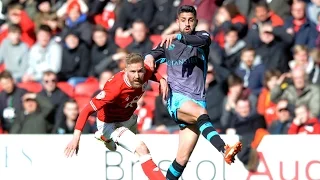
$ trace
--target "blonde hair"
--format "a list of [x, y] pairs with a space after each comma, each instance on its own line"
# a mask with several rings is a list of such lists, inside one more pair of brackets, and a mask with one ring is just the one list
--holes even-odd
[[296, 54], [303, 51], [308, 53], [308, 48], [306, 46], [302, 45], [295, 45], [293, 48], [293, 53]]
[[138, 63], [144, 63], [144, 59], [140, 54], [136, 53], [131, 53], [127, 55], [126, 58], [126, 65], [128, 65]]

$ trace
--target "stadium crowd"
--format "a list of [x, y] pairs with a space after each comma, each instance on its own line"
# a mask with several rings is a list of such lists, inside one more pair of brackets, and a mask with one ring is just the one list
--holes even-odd
[[[19, 134], [41, 134], [45, 133], [62, 134], [72, 133], [79, 111], [84, 105], [102, 89], [104, 84], [112, 75], [125, 67], [124, 60], [128, 53], [135, 52], [145, 55], [161, 41], [161, 35], [170, 34], [179, 31], [175, 21], [177, 7], [186, 4], [196, 6], [198, 14], [198, 23], [197, 30], [205, 30], [210, 32], [212, 38], [206, 82], [207, 92], [207, 109], [214, 125], [222, 134], [237, 134], [243, 137], [244, 144], [249, 144], [251, 150], [256, 148], [263, 136], [267, 134], [320, 134], [320, 49], [320, 0], [165, 0], [29, 0], [1, 0], [0, 5], [0, 60], [1, 66], [0, 83], [1, 87], [0, 100], [0, 133]], [[140, 133], [174, 133], [179, 129], [168, 113], [165, 103], [159, 94], [158, 83], [150, 83], [149, 88], [139, 102], [136, 112], [139, 116], [138, 129]], [[95, 132], [95, 118], [93, 115], [84, 130], [85, 134]], [[166, 77], [166, 64], [161, 64], [157, 70]]]

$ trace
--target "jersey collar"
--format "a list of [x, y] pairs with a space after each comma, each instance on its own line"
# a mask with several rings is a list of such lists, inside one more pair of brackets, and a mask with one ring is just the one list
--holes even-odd
[[128, 79], [126, 71], [123, 76], [123, 79], [125, 83], [128, 87], [132, 87]]

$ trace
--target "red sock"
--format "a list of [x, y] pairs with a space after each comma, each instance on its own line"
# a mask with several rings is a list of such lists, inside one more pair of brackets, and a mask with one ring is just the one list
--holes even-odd
[[165, 178], [161, 171], [152, 160], [150, 156], [149, 157], [149, 158], [144, 161], [142, 161], [141, 157], [140, 159], [141, 165], [143, 170], [145, 174], [149, 179], [150, 180], [165, 180]]

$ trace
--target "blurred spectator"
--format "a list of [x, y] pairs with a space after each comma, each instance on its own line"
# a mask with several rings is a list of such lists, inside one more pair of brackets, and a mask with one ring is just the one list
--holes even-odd
[[37, 9], [37, 1], [42, 1], [40, 0], [35, 1], [33, 0], [11, 0], [9, 4], [9, 5], [14, 4], [18, 4], [22, 6], [24, 10], [28, 15], [31, 19], [34, 19]]
[[238, 32], [235, 28], [230, 28], [229, 30], [225, 32], [225, 36], [224, 51], [224, 59], [222, 62], [222, 66], [228, 69], [233, 72], [234, 72], [237, 67], [239, 66], [240, 60], [241, 51], [246, 45], [245, 41], [239, 39]]
[[239, 66], [236, 70], [236, 74], [243, 79], [244, 83], [244, 87], [250, 89], [253, 95], [258, 96], [260, 93], [261, 89], [263, 85], [264, 72], [265, 68], [263, 64], [260, 56], [256, 55], [255, 50], [251, 48], [246, 48], [242, 50], [241, 55], [241, 61]]
[[[261, 56], [264, 65], [266, 70], [272, 69], [276, 69], [282, 72], [286, 72], [288, 69], [289, 54], [288, 49], [292, 42], [292, 37], [285, 32], [283, 28], [279, 27], [278, 28], [274, 28], [269, 24], [265, 24], [260, 28], [260, 32], [259, 36], [260, 42], [258, 46], [256, 46], [256, 54]], [[249, 45], [253, 45], [251, 44], [249, 43]]]
[[229, 74], [229, 72], [223, 68], [218, 66], [214, 66], [210, 64], [208, 64], [208, 66], [206, 78], [206, 91], [207, 107], [207, 111], [214, 126], [217, 130], [221, 129], [220, 116], [221, 118], [223, 107], [223, 101], [226, 95], [227, 91], [227, 85], [226, 80]]
[[265, 125], [263, 117], [250, 108], [251, 107], [250, 102], [248, 99], [240, 99], [236, 101], [235, 111], [233, 112], [229, 111], [227, 115], [222, 118], [221, 121], [225, 122], [226, 134], [232, 135], [235, 134], [241, 135], [250, 134], [254, 134], [257, 129], [261, 128], [265, 128]]
[[320, 50], [316, 48], [317, 49], [312, 49], [310, 53], [310, 57], [312, 58], [314, 62], [314, 66], [312, 70], [309, 74], [309, 79], [313, 85], [314, 84], [320, 85]]
[[68, 0], [58, 9], [56, 14], [57, 14], [59, 18], [63, 18], [67, 16], [68, 16], [68, 14], [71, 8], [73, 8], [73, 6], [77, 6], [77, 7], [81, 14], [86, 14], [88, 11], [89, 10], [87, 4], [86, 5], [85, 1], [81, 0]]
[[209, 54], [208, 59], [210, 63], [215, 64], [221, 66], [226, 66], [222, 63], [224, 63], [226, 57], [224, 57], [225, 55], [225, 53], [222, 47], [219, 46], [217, 42], [213, 41], [212, 41], [209, 47]]
[[288, 130], [291, 125], [292, 121], [291, 112], [290, 114], [289, 104], [287, 100], [283, 99], [279, 101], [276, 106], [276, 114], [277, 118], [274, 120], [272, 122], [268, 129], [268, 132], [271, 134], [276, 134], [274, 135], [283, 134], [288, 134]]
[[[285, 74], [281, 75], [279, 79], [277, 80], [277, 84], [271, 91], [271, 101], [276, 102], [280, 99], [288, 99], [289, 103], [293, 105], [299, 105], [304, 104], [308, 105], [309, 108], [310, 106], [310, 111], [313, 117], [318, 117], [320, 113], [320, 92], [319, 88], [315, 85], [309, 84], [308, 81], [307, 75], [303, 69], [299, 68], [298, 69], [294, 69], [291, 74]], [[292, 75], [293, 85], [288, 85], [284, 83], [285, 78], [290, 78]]]
[[0, 75], [0, 84], [2, 89], [3, 89], [0, 93], [0, 113], [1, 111], [0, 117], [1, 123], [0, 123], [4, 131], [5, 131], [9, 132], [12, 126], [12, 125], [17, 117], [17, 114], [21, 112], [22, 110], [22, 97], [26, 92], [27, 91], [16, 86], [13, 78], [10, 72], [8, 71], [3, 71]]
[[215, 24], [216, 26], [214, 31], [213, 32], [214, 40], [221, 46], [219, 47], [224, 47], [225, 40], [224, 37], [225, 33], [233, 27], [238, 33], [239, 39], [243, 38], [246, 35], [247, 31], [247, 25], [246, 18], [240, 14], [240, 13], [236, 6], [232, 3], [231, 4], [227, 4], [220, 7], [215, 17]]
[[[102, 12], [98, 12], [98, 14], [95, 14], [93, 18], [95, 24], [99, 25], [103, 27], [108, 30], [112, 28], [115, 22], [116, 17], [116, 13], [115, 10], [118, 4], [117, 1], [119, 0], [112, 0], [108, 1], [104, 1], [108, 3], [104, 6]], [[94, 3], [98, 3], [100, 2], [96, 2]]]
[[272, 27], [282, 26], [284, 23], [283, 19], [278, 15], [272, 11], [271, 11], [267, 2], [263, 0], [262, 0], [258, 2], [255, 7], [255, 17], [251, 19], [251, 28], [255, 29], [259, 29], [260, 26], [265, 23], [271, 23]]
[[38, 29], [41, 25], [45, 24], [45, 19], [50, 15], [51, 11], [51, 0], [42, 0], [37, 2], [37, 11], [38, 11], [35, 16], [34, 20], [36, 28], [37, 31]]
[[28, 66], [28, 51], [29, 51], [28, 47], [25, 43], [21, 42], [21, 29], [19, 25], [14, 25], [14, 24], [9, 26], [8, 35], [8, 37], [2, 41], [2, 43], [0, 47], [0, 63], [4, 63], [6, 69], [11, 72], [12, 75], [16, 82], [20, 82], [22, 78], [22, 77], [25, 73]]
[[289, 62], [289, 66], [291, 70], [295, 69], [296, 68], [301, 68], [305, 70], [307, 74], [310, 74], [314, 67], [314, 63], [313, 59], [309, 56], [308, 48], [306, 46], [302, 45], [295, 45], [293, 48], [293, 60]]
[[65, 43], [65, 48], [63, 48], [62, 59], [62, 63], [61, 70], [58, 74], [59, 81], [68, 81], [69, 85], [75, 86], [79, 83], [84, 82], [89, 73], [88, 70], [90, 63], [90, 53], [88, 48], [84, 43], [83, 44], [79, 38], [79, 34], [74, 31], [70, 31], [67, 35], [64, 41]]
[[258, 155], [256, 151], [257, 147], [264, 135], [269, 133], [264, 129], [266, 128], [264, 118], [255, 111], [251, 109], [250, 101], [247, 99], [239, 99], [236, 103], [235, 112], [228, 112], [227, 116], [223, 117], [227, 119], [222, 119], [222, 121], [227, 122], [226, 127], [225, 125], [227, 135], [233, 135], [237, 134], [241, 137], [242, 145], [243, 145], [242, 150], [238, 155], [239, 160], [244, 164], [245, 168], [251, 171], [256, 170], [258, 162]]
[[116, 20], [113, 30], [113, 32], [115, 28], [115, 36], [120, 37], [129, 37], [131, 33], [131, 29], [132, 25], [133, 22], [138, 19], [142, 19], [143, 20], [145, 24], [151, 24], [153, 18], [154, 12], [155, 14], [154, 4], [152, 0], [124, 0], [121, 6], [121, 10], [120, 11], [119, 16]]
[[80, 4], [81, 0], [71, 0], [67, 7], [67, 16], [65, 22], [65, 26], [62, 31], [61, 35], [63, 39], [67, 36], [70, 31], [73, 31], [78, 33], [80, 38], [86, 45], [90, 46], [92, 42], [92, 29], [91, 25], [88, 21], [87, 16], [84, 12], [81, 11], [81, 6]]
[[28, 63], [29, 63], [27, 71], [22, 80], [23, 82], [30, 81], [38, 81], [40, 82], [42, 80], [43, 72], [49, 70], [50, 70], [56, 73], [60, 71], [61, 67], [61, 64], [62, 50], [61, 46], [54, 41], [51, 37], [51, 30], [49, 26], [45, 25], [41, 25], [37, 33], [37, 40], [36, 44], [31, 47], [28, 58]]
[[48, 115], [49, 115], [53, 108], [52, 104], [50, 103], [48, 99], [40, 95], [38, 95], [34, 93], [27, 93], [22, 97], [23, 103], [22, 102], [23, 108], [23, 110], [18, 112], [15, 120], [9, 133], [12, 134], [45, 134], [48, 132], [48, 128], [50, 125], [48, 121], [47, 120]]
[[[161, 34], [165, 30], [171, 25], [176, 26], [175, 22], [176, 16], [177, 7], [179, 6], [181, 0], [154, 0], [155, 8], [156, 8], [155, 11], [151, 24], [147, 26], [150, 28], [151, 34]], [[201, 23], [197, 25], [199, 26], [200, 24], [200, 27], [202, 23]], [[202, 2], [201, 0], [200, 4]]]
[[35, 40], [34, 28], [34, 24], [25, 11], [24, 11], [22, 6], [18, 4], [10, 4], [12, 5], [8, 6], [8, 13], [7, 17], [8, 21], [6, 24], [1, 26], [0, 35], [0, 42], [1, 42], [7, 37], [8, 33], [8, 26], [11, 24], [18, 24], [21, 28], [22, 32], [21, 36], [21, 40], [26, 43], [30, 47], [34, 44]]
[[308, 107], [305, 105], [300, 105], [295, 108], [295, 113], [296, 117], [293, 120], [293, 122], [288, 131], [288, 134], [320, 134], [320, 124], [318, 119], [311, 116], [311, 114]]
[[[77, 119], [79, 114], [79, 110], [78, 105], [75, 100], [71, 99], [62, 104], [63, 108], [63, 112], [64, 116], [61, 120], [57, 127], [57, 129], [52, 133], [63, 134], [71, 134], [73, 133], [76, 122]], [[82, 133], [86, 134], [91, 133], [91, 128], [89, 123], [87, 122], [85, 125], [83, 130]]]
[[56, 74], [52, 71], [45, 71], [43, 75], [42, 81], [43, 89], [39, 94], [43, 96], [48, 98], [53, 106], [53, 110], [47, 119], [53, 126], [54, 132], [57, 128], [57, 126], [63, 118], [63, 104], [69, 99], [68, 95], [63, 92], [58, 86], [57, 88], [57, 78]]
[[222, 127], [227, 127], [228, 123], [228, 117], [230, 114], [235, 112], [236, 103], [238, 99], [245, 99], [245, 98], [249, 99], [251, 107], [250, 106], [251, 111], [256, 111], [256, 109], [257, 99], [255, 95], [251, 94], [249, 90], [243, 87], [243, 80], [238, 76], [234, 74], [230, 74], [227, 80], [228, 84], [228, 92], [226, 97], [224, 98], [223, 103], [223, 109], [221, 117], [221, 123]]
[[59, 19], [55, 13], [52, 13], [48, 15], [44, 20], [44, 24], [49, 26], [51, 30], [52, 37], [56, 42], [60, 43], [62, 39], [61, 38], [61, 34], [60, 34], [62, 30], [63, 26], [63, 24], [61, 20], [62, 19]]
[[312, 2], [308, 3], [307, 8], [307, 16], [314, 24], [318, 24], [318, 19], [320, 12], [320, 1], [318, 0], [312, 0], [310, 1]]
[[263, 115], [267, 125], [268, 125], [269, 127], [273, 120], [277, 118], [276, 115], [276, 104], [271, 101], [271, 91], [276, 85], [277, 79], [280, 77], [281, 73], [277, 70], [269, 70], [265, 72], [264, 79], [264, 83], [263, 81], [264, 86], [262, 89], [260, 94], [258, 98], [257, 107], [257, 112], [262, 115]]
[[[284, 24], [283, 20], [277, 15], [271, 11], [270, 10], [267, 3], [263, 0], [258, 2], [257, 6], [255, 8], [255, 18], [252, 19], [251, 22], [248, 33], [246, 38], [249, 45], [254, 47], [254, 48], [258, 47], [261, 42], [261, 41], [265, 43], [262, 39], [261, 37], [261, 33], [265, 31], [265, 29], [263, 29], [265, 24], [268, 24], [268, 31], [273, 32], [273, 30], [278, 29]], [[287, 34], [288, 37], [282, 37], [284, 33], [285, 35], [286, 33], [284, 29], [281, 35], [280, 33], [279, 36], [280, 40], [284, 40], [285, 41], [290, 37], [291, 38], [289, 44], [290, 46], [292, 41], [292, 37], [288, 35]]]
[[153, 47], [153, 43], [150, 39], [148, 35], [149, 30], [145, 23], [141, 20], [137, 20], [133, 22], [131, 30], [133, 39], [133, 42], [126, 47], [126, 48], [129, 53], [138, 53], [144, 55], [151, 51]]
[[306, 9], [306, 2], [300, 0], [295, 2], [292, 5], [291, 12], [292, 16], [288, 18], [285, 22], [284, 27], [286, 30], [286, 32], [294, 37], [294, 45], [305, 45], [310, 49], [315, 47], [316, 45], [316, 39], [318, 35], [318, 33], [316, 29], [316, 25], [307, 18], [305, 13]]
[[94, 43], [91, 49], [91, 62], [90, 66], [91, 66], [89, 75], [97, 77], [99, 76], [99, 74], [105, 70], [112, 70], [117, 69], [118, 65], [117, 64], [116, 59], [113, 59], [114, 55], [119, 47], [115, 44], [112, 38], [102, 26], [96, 25], [93, 31], [93, 39]]
[[288, 18], [286, 17], [290, 16], [290, 3], [296, 0], [280, 0], [282, 1], [276, 0], [240, 0], [242, 1], [234, 0], [224, 0], [226, 3], [231, 2], [235, 3], [238, 7], [241, 13], [247, 17], [249, 19], [253, 18], [253, 17], [255, 13], [255, 7], [258, 6], [259, 6], [260, 1], [265, 1], [273, 12], [274, 12], [278, 15], [283, 18]]

